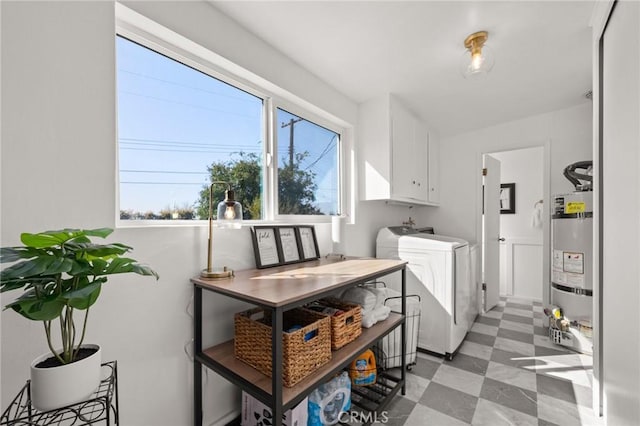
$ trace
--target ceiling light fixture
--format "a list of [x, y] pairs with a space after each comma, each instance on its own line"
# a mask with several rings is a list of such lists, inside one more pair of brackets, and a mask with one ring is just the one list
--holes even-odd
[[480, 31], [470, 35], [465, 39], [464, 44], [466, 50], [461, 58], [460, 71], [465, 78], [475, 77], [484, 75], [490, 71], [494, 64], [494, 59], [492, 51], [485, 44], [488, 38], [488, 31]]

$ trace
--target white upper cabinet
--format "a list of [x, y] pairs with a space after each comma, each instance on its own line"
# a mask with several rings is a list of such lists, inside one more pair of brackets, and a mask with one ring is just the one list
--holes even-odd
[[428, 201], [433, 204], [440, 204], [439, 183], [439, 142], [435, 134], [431, 133], [428, 140]]
[[[431, 192], [429, 180], [431, 163], [428, 153], [428, 145], [429, 135], [426, 126], [392, 96], [388, 96], [363, 103], [359, 110], [359, 143], [364, 162], [362, 195], [364, 200], [386, 200], [411, 204], [432, 205], [438, 202], [430, 199]], [[432, 161], [437, 163], [435, 156]]]

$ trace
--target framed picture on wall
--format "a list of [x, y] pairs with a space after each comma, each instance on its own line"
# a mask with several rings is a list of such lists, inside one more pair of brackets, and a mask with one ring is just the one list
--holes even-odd
[[516, 214], [516, 200], [515, 183], [506, 183], [501, 185], [500, 192], [500, 214]]

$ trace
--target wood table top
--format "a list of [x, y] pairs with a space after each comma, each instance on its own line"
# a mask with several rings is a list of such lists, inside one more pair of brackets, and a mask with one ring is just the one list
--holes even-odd
[[290, 305], [317, 295], [321, 295], [347, 286], [354, 283], [363, 282], [404, 268], [407, 262], [401, 260], [365, 258], [321, 258], [312, 261], [263, 269], [256, 269], [236, 271], [234, 277], [223, 279], [208, 279], [194, 276], [191, 280], [196, 286], [243, 300], [261, 305], [275, 307]]

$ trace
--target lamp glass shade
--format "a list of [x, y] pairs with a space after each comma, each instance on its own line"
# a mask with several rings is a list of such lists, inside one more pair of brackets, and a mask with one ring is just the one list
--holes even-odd
[[474, 78], [486, 75], [493, 67], [495, 62], [492, 50], [484, 44], [481, 49], [473, 51], [470, 49], [465, 50], [460, 60], [460, 71], [464, 78]]
[[242, 221], [242, 205], [238, 202], [232, 199], [226, 199], [218, 203], [218, 209], [216, 217], [218, 226], [230, 228], [240, 228]]

